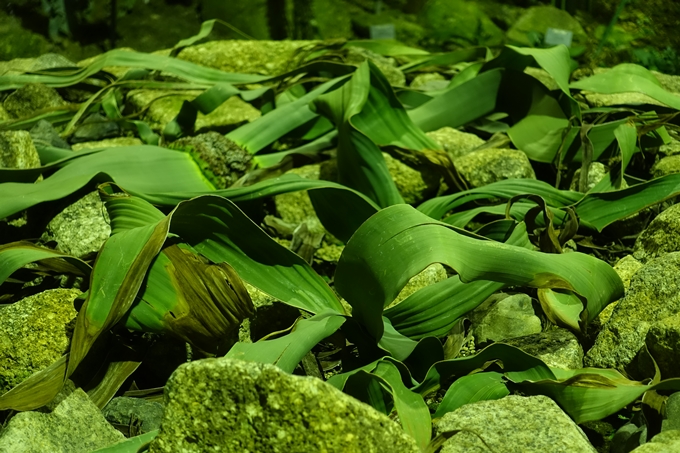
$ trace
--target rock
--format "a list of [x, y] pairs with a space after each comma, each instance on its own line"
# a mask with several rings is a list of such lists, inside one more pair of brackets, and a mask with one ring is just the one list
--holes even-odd
[[395, 184], [405, 203], [416, 205], [428, 198], [436, 194], [438, 189], [441, 178], [439, 174], [429, 173], [419, 171], [392, 157], [388, 153], [383, 153], [384, 158], [389, 172]]
[[525, 336], [503, 340], [503, 343], [520, 348], [525, 352], [534, 356], [545, 362], [548, 366], [566, 369], [579, 369], [583, 367], [583, 350], [576, 336], [566, 329], [560, 328]]
[[672, 174], [680, 173], [680, 154], [676, 154], [661, 158], [658, 162], [655, 163], [651, 170], [652, 176], [656, 178]]
[[[587, 178], [587, 184], [584, 192], [587, 192], [594, 187], [605, 177], [609, 170], [605, 165], [599, 162], [592, 162], [589, 166]], [[581, 171], [580, 167], [574, 174], [571, 182], [569, 190], [575, 191], [579, 191], [579, 182]], [[625, 184], [625, 179], [622, 183]]]
[[65, 141], [48, 121], [44, 120], [40, 120], [31, 128], [30, 133], [31, 138], [34, 144], [37, 144], [41, 146], [51, 146], [70, 150], [71, 146]]
[[635, 243], [633, 256], [639, 261], [644, 262], [650, 259], [659, 257], [667, 253], [680, 251], [680, 205], [676, 204], [661, 212], [647, 227], [638, 237]]
[[410, 279], [394, 300], [394, 301], [389, 304], [387, 308], [397, 305], [410, 296], [422, 288], [435, 284], [448, 278], [445, 268], [439, 263], [434, 263]]
[[121, 425], [132, 425], [138, 427], [138, 434], [145, 433], [159, 428], [163, 415], [163, 405], [157, 402], [149, 401], [142, 398], [120, 397], [115, 397], [102, 410], [102, 414], [109, 423]]
[[459, 173], [468, 183], [471, 188], [481, 187], [501, 180], [510, 179], [536, 179], [534, 171], [525, 153], [519, 150], [490, 148], [476, 151], [470, 153], [453, 160], [455, 166]]
[[650, 353], [658, 365], [664, 379], [680, 377], [680, 363], [678, 363], [677, 351], [680, 347], [680, 313], [667, 317], [656, 322], [651, 325], [645, 339], [645, 342]]
[[449, 80], [445, 79], [444, 76], [439, 73], [433, 72], [425, 73], [419, 74], [412, 80], [410, 84], [410, 88], [417, 89], [425, 92], [430, 91], [442, 90], [446, 88], [449, 84]]
[[70, 139], [71, 143], [94, 141], [117, 136], [120, 134], [120, 127], [117, 122], [110, 120], [106, 117], [97, 113], [89, 115], [78, 125]]
[[190, 153], [198, 163], [207, 179], [218, 189], [228, 188], [248, 171], [252, 155], [228, 138], [216, 132], [209, 132], [192, 137], [182, 138], [172, 143], [170, 148], [183, 150]]
[[680, 430], [680, 392], [677, 391], [668, 396], [665, 405], [665, 412], [664, 417], [662, 421], [662, 431], [673, 430]]
[[503, 43], [503, 33], [475, 3], [461, 0], [429, 0], [420, 12], [420, 19], [429, 37], [437, 44], [452, 44], [465, 47], [472, 45], [491, 46], [496, 46]]
[[[326, 232], [315, 212], [307, 191], [298, 191], [277, 195], [274, 198], [277, 212], [280, 218], [287, 223], [297, 226], [305, 221], [310, 232], [315, 233]], [[297, 174], [301, 177], [309, 179], [319, 179], [320, 171], [320, 164], [313, 164], [289, 170], [287, 173]]]
[[649, 261], [635, 273], [630, 282], [630, 286], [624, 298], [620, 300], [609, 319], [597, 337], [593, 346], [587, 353], [584, 361], [587, 366], [622, 369], [631, 363], [642, 347], [650, 327], [657, 322], [680, 313], [680, 252], [673, 252]]
[[[643, 265], [643, 264], [631, 255], [627, 255], [616, 263], [613, 268], [617, 273], [623, 283], [624, 289], [627, 291], [630, 285], [630, 281], [633, 276]], [[619, 301], [615, 301], [606, 306], [598, 315], [597, 320], [597, 325], [602, 325], [606, 323]]]
[[581, 430], [550, 398], [543, 396], [524, 397], [511, 395], [497, 400], [481, 401], [465, 405], [452, 412], [445, 414], [435, 425], [436, 435], [447, 431], [462, 430], [445, 441], [440, 453], [498, 452], [511, 453], [596, 453], [595, 449]]
[[0, 132], [0, 168], [16, 168], [20, 169], [37, 168], [41, 166], [40, 158], [34, 145], [30, 135], [27, 131], [18, 130], [16, 131], [10, 131]]
[[474, 134], [459, 131], [450, 127], [445, 127], [435, 131], [427, 132], [426, 135], [433, 140], [445, 150], [449, 155], [453, 159], [463, 156], [485, 143], [485, 141]]
[[28, 72], [42, 71], [47, 69], [73, 67], [77, 67], [77, 65], [62, 55], [55, 53], [45, 53], [36, 58], [16, 58], [9, 61], [0, 61], [0, 75], [16, 75]]
[[[133, 90], [128, 93], [127, 100], [135, 111], [142, 111], [145, 107], [149, 107], [144, 116], [154, 130], [163, 130], [167, 124], [177, 116], [184, 102], [195, 99], [203, 91], [193, 90], [186, 90], [179, 94], [175, 92], [160, 90]], [[251, 105], [245, 102], [238, 96], [233, 96], [207, 115], [198, 112], [195, 124], [195, 131], [199, 133], [211, 130], [225, 133], [245, 123], [255, 120], [261, 116], [260, 112]]]
[[676, 140], [672, 140], [667, 144], [662, 145], [659, 149], [659, 153], [666, 155], [664, 156], [669, 156], [676, 155], [680, 154], [680, 141]]
[[223, 40], [221, 41], [213, 41], [185, 48], [178, 54], [178, 58], [183, 60], [233, 73], [259, 74], [269, 76], [279, 75], [298, 66], [296, 53], [301, 47], [315, 44], [315, 41], [292, 41], [287, 40], [277, 41], [255, 40]]
[[680, 450], [680, 430], [669, 430], [667, 431], [663, 431], [655, 436], [648, 442], [631, 451], [631, 453], [672, 453]]
[[18, 413], [11, 419], [0, 437], [0, 451], [16, 453], [36, 453], [40, 452], [61, 453], [88, 453], [121, 441], [125, 439], [124, 435], [107, 423], [99, 410], [82, 389], [76, 389], [50, 413], [44, 413], [31, 411]]
[[518, 294], [510, 295], [501, 293], [493, 295], [468, 314], [471, 321], [477, 347], [490, 341], [497, 342], [507, 339], [540, 333], [542, 329], [540, 319], [535, 315], [530, 297], [525, 294]]
[[32, 374], [49, 366], [68, 351], [73, 327], [77, 313], [73, 306], [73, 300], [82, 293], [76, 289], [52, 289], [23, 299], [0, 310], [0, 394], [4, 393], [23, 381]]
[[248, 283], [244, 282], [253, 303], [254, 309], [254, 314], [244, 321], [240, 327], [238, 335], [241, 342], [256, 342], [272, 332], [281, 331], [290, 328], [300, 316], [300, 311], [296, 308], [286, 304], [256, 288]]
[[108, 148], [126, 146], [135, 146], [144, 144], [141, 140], [135, 137], [116, 137], [108, 139], [75, 143], [72, 146], [73, 151], [78, 151], [86, 149]]
[[346, 48], [345, 64], [349, 64], [358, 65], [368, 60], [377, 66], [392, 86], [397, 86], [401, 87], [405, 86], [405, 76], [402, 71], [397, 68], [397, 64], [395, 58], [386, 57], [362, 47], [350, 46]]
[[62, 107], [69, 104], [62, 99], [55, 89], [41, 84], [33, 83], [29, 83], [16, 90], [8, 96], [3, 102], [3, 106], [6, 111], [15, 118], [23, 118], [33, 116], [37, 111], [48, 108]]
[[51, 220], [47, 226], [45, 232], [41, 238], [43, 242], [53, 241], [57, 243], [56, 250], [78, 257], [91, 253], [97, 253], [111, 234], [110, 219], [97, 191], [88, 194], [74, 203], [68, 206]]
[[573, 33], [572, 46], [577, 45], [586, 45], [588, 41], [587, 35], [580, 23], [567, 12], [558, 8], [551, 6], [536, 6], [528, 9], [513, 25], [506, 33], [506, 38], [514, 44], [519, 44], [525, 46], [532, 46], [536, 44], [531, 37], [531, 33], [539, 33], [541, 37], [540, 43], [543, 43], [543, 37], [549, 28], [571, 31]]
[[150, 453], [223, 451], [228, 452], [357, 452], [420, 452], [412, 438], [404, 433], [400, 427], [385, 415], [349, 396], [317, 378], [288, 375], [273, 365], [220, 358], [195, 361], [180, 366], [170, 378], [165, 388], [165, 413], [159, 434], [150, 445]]

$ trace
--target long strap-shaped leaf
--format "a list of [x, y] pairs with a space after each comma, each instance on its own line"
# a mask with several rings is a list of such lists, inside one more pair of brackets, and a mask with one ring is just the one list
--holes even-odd
[[353, 315], [377, 341], [383, 335], [382, 308], [389, 304], [412, 277], [434, 262], [444, 263], [457, 271], [462, 281], [489, 280], [514, 285], [531, 286], [539, 288], [559, 288], [573, 291], [581, 296], [583, 302], [600, 308], [623, 295], [623, 286], [618, 276], [608, 264], [587, 255], [576, 253], [558, 255], [536, 252], [520, 247], [468, 237], [457, 232], [450, 226], [436, 221], [409, 206], [397, 205], [380, 211], [359, 228], [347, 245], [338, 264], [335, 279], [337, 291], [353, 306]]

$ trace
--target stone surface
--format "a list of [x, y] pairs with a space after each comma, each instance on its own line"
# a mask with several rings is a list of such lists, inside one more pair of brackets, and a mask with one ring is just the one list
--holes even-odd
[[11, 418], [7, 426], [0, 436], [0, 452], [17, 453], [36, 453], [40, 452], [59, 453], [88, 453], [124, 440], [124, 436], [107, 423], [99, 410], [82, 389], [76, 389], [50, 413], [45, 413], [28, 411], [19, 413]]
[[120, 127], [117, 122], [111, 120], [105, 116], [97, 113], [89, 115], [78, 125], [70, 139], [71, 143], [81, 142], [101, 140], [107, 138], [118, 136], [120, 133]]
[[415, 453], [419, 451], [414, 440], [404, 433], [396, 423], [367, 405], [343, 393], [317, 378], [288, 375], [275, 366], [235, 360], [227, 358], [194, 361], [180, 366], [170, 378], [165, 389], [166, 410], [159, 434], [150, 445], [150, 453], [196, 452], [217, 451], [240, 453], [247, 452], [356, 452]]
[[651, 325], [666, 318], [680, 313], [680, 252], [674, 252], [651, 260], [636, 272], [631, 280], [629, 288], [624, 298], [619, 301], [609, 319], [600, 332], [592, 348], [587, 352], [584, 362], [587, 366], [622, 369], [632, 362], [643, 345]]
[[163, 415], [163, 405], [157, 402], [149, 401], [142, 398], [120, 397], [115, 397], [102, 410], [102, 414], [109, 423], [138, 426], [139, 434], [145, 433], [159, 428]]
[[596, 453], [595, 449], [581, 430], [550, 398], [543, 396], [522, 397], [518, 396], [508, 396], [498, 400], [482, 401], [465, 405], [454, 411], [446, 414], [435, 424], [435, 435], [448, 431], [462, 430], [444, 443], [440, 453], [502, 452], [507, 453]]
[[135, 146], [144, 144], [141, 140], [135, 137], [116, 137], [102, 140], [82, 142], [73, 144], [71, 148], [75, 151], [78, 151], [88, 149], [107, 148], [125, 146]]
[[507, 339], [540, 333], [542, 329], [540, 319], [535, 315], [530, 296], [521, 293], [512, 295], [500, 293], [490, 297], [467, 315], [471, 321], [476, 344], [479, 346], [490, 341], [498, 342]]
[[440, 263], [436, 263], [429, 266], [419, 273], [410, 279], [394, 300], [387, 308], [394, 306], [398, 304], [422, 288], [435, 284], [448, 278], [445, 268]]
[[16, 118], [21, 118], [33, 116], [38, 111], [43, 109], [66, 106], [68, 103], [62, 99], [55, 89], [41, 84], [29, 83], [14, 91], [4, 100], [3, 105], [4, 109], [11, 115]]
[[397, 67], [396, 59], [386, 57], [361, 47], [349, 46], [346, 51], [345, 63], [350, 64], [358, 65], [368, 60], [375, 64], [380, 70], [392, 86], [405, 86], [405, 75]]
[[30, 133], [31, 138], [34, 144], [37, 144], [41, 146], [51, 146], [66, 149], [71, 149], [71, 146], [63, 139], [52, 125], [52, 124], [45, 120], [40, 120], [31, 128]]
[[475, 3], [461, 0], [429, 0], [420, 12], [420, 18], [428, 36], [438, 44], [452, 44], [466, 46], [472, 45], [493, 46], [501, 44], [503, 40], [503, 33]]
[[587, 36], [581, 24], [567, 12], [558, 8], [551, 6], [536, 6], [528, 9], [525, 12], [513, 25], [506, 33], [507, 39], [513, 43], [527, 46], [534, 45], [531, 33], [540, 33], [540, 44], [543, 40], [548, 28], [560, 29], [573, 32], [572, 47], [576, 44], [585, 44], [587, 41]]
[[57, 243], [56, 249], [64, 253], [79, 257], [92, 252], [98, 252], [109, 237], [111, 232], [110, 221], [108, 214], [97, 191], [88, 194], [67, 207], [49, 222], [41, 239], [44, 242], [53, 241]]
[[426, 133], [426, 135], [442, 147], [449, 155], [453, 160], [467, 154], [476, 148], [484, 144], [486, 142], [474, 134], [463, 132], [450, 127], [446, 127]]
[[644, 262], [650, 259], [658, 257], [671, 252], [680, 251], [680, 205], [676, 204], [661, 212], [647, 227], [638, 237], [635, 243], [633, 256], [638, 260]]
[[664, 157], [654, 164], [651, 171], [653, 177], [656, 178], [667, 175], [671, 174], [680, 173], [680, 154], [676, 154]]
[[556, 329], [525, 336], [503, 340], [503, 343], [517, 347], [541, 360], [551, 367], [570, 369], [579, 369], [583, 367], [583, 350], [576, 336], [566, 329], [556, 328]]
[[632, 450], [631, 453], [674, 453], [680, 450], [680, 430], [669, 430], [667, 431], [663, 431], [655, 436], [648, 442]]
[[[284, 221], [296, 226], [306, 221], [309, 232], [315, 233], [326, 232], [315, 212], [307, 191], [297, 191], [274, 196], [274, 200], [279, 217]], [[301, 177], [309, 179], [319, 179], [320, 171], [320, 164], [313, 164], [289, 170], [287, 173], [297, 174]]]
[[[587, 184], [584, 192], [586, 192], [593, 188], [598, 183], [602, 180], [609, 171], [609, 169], [603, 164], [599, 162], [592, 162], [589, 167], [587, 177]], [[570, 186], [570, 190], [578, 191], [579, 185], [579, 181], [581, 170], [579, 167], [574, 174]]]
[[253, 303], [254, 311], [250, 318], [245, 320], [240, 327], [238, 335], [241, 342], [254, 342], [259, 340], [272, 332], [281, 331], [290, 328], [300, 316], [300, 311], [294, 307], [290, 306], [267, 294], [255, 287], [245, 282], [244, 283]]
[[250, 167], [251, 154], [228, 138], [216, 132], [209, 132], [195, 136], [179, 139], [171, 144], [169, 148], [181, 149], [191, 153], [197, 161], [204, 174], [217, 189], [224, 189], [229, 187], [245, 174]]
[[680, 377], [680, 363], [678, 363], [677, 351], [680, 347], [680, 313], [666, 318], [665, 318], [651, 325], [645, 339], [645, 342], [650, 353], [654, 358], [659, 368], [664, 379]]
[[41, 167], [40, 159], [29, 132], [18, 130], [16, 131], [10, 131], [0, 132], [0, 168], [17, 168], [24, 169]]
[[[140, 111], [149, 106], [144, 116], [154, 130], [162, 130], [166, 124], [175, 118], [179, 112], [184, 101], [191, 101], [203, 92], [196, 90], [186, 90], [179, 93], [161, 90], [133, 90], [128, 93], [127, 100], [136, 111]], [[243, 124], [254, 120], [260, 117], [260, 112], [251, 105], [245, 102], [238, 96], [232, 96], [208, 115], [198, 112], [195, 124], [195, 131], [199, 133], [213, 130], [225, 133]]]
[[271, 76], [280, 74], [297, 67], [296, 51], [301, 47], [316, 43], [313, 41], [292, 41], [240, 40], [224, 40], [220, 41], [213, 41], [185, 48], [178, 54], [178, 58], [202, 65], [219, 69], [227, 72], [265, 75]]
[[[644, 265], [631, 255], [627, 255], [616, 263], [613, 268], [615, 270], [622, 281], [625, 291], [628, 291], [631, 279], [636, 272]], [[610, 317], [618, 302], [617, 300], [608, 305], [598, 314], [597, 321], [602, 326]]]
[[0, 395], [21, 382], [32, 374], [49, 366], [68, 351], [72, 331], [77, 313], [73, 306], [73, 300], [82, 293], [76, 289], [52, 289], [23, 299], [0, 310]]
[[680, 154], [680, 141], [676, 140], [672, 140], [667, 144], [661, 145], [658, 152], [667, 156], [676, 155]]
[[475, 188], [484, 186], [501, 180], [510, 179], [536, 179], [534, 171], [526, 154], [519, 150], [490, 148], [486, 149], [478, 150], [457, 158], [453, 160], [455, 166], [461, 176], [467, 181], [470, 188]]
[[395, 183], [396, 187], [403, 199], [405, 203], [416, 205], [428, 198], [436, 194], [439, 184], [439, 177], [434, 178], [428, 177], [419, 171], [396, 159], [385, 153], [383, 154], [387, 168]]
[[449, 82], [442, 74], [436, 72], [420, 73], [412, 80], [409, 86], [414, 89], [418, 89], [424, 91], [429, 91], [432, 89], [442, 89], [446, 87]]

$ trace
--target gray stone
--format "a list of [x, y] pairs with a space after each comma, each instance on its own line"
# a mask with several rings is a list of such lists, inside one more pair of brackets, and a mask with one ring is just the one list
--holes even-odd
[[115, 397], [102, 410], [102, 414], [109, 423], [124, 425], [133, 425], [139, 427], [139, 434], [145, 433], [159, 428], [163, 415], [163, 405], [157, 402], [152, 401], [148, 401], [142, 398], [120, 397]]
[[89, 253], [98, 252], [109, 237], [111, 232], [110, 221], [108, 214], [96, 190], [88, 194], [74, 203], [68, 206], [51, 220], [47, 226], [45, 232], [41, 238], [42, 242], [53, 241], [57, 243], [56, 249], [64, 253], [79, 257]]
[[[628, 291], [631, 279], [636, 272], [644, 265], [631, 255], [627, 255], [618, 261], [613, 268], [615, 270], [622, 281], [625, 291]], [[604, 325], [610, 317], [619, 301], [614, 301], [605, 307], [598, 315], [597, 320], [596, 318], [597, 325]]]
[[566, 329], [560, 328], [525, 336], [503, 340], [503, 343], [517, 347], [545, 362], [548, 366], [566, 369], [579, 369], [583, 367], [583, 350], [576, 336]]
[[120, 134], [120, 127], [117, 122], [111, 120], [104, 116], [97, 113], [89, 115], [78, 125], [70, 139], [72, 143], [100, 140], [106, 138], [114, 137]]
[[49, 366], [68, 351], [73, 327], [77, 313], [73, 306], [73, 300], [82, 293], [76, 289], [52, 289], [23, 299], [0, 310], [0, 394], [4, 393], [20, 383], [32, 374]]
[[422, 288], [435, 284], [448, 278], [445, 268], [439, 263], [434, 263], [410, 279], [394, 300], [387, 308], [394, 306], [398, 304]]
[[216, 132], [208, 132], [192, 137], [182, 138], [172, 143], [169, 148], [181, 149], [192, 154], [202, 168], [204, 174], [217, 189], [224, 189], [229, 187], [248, 171], [253, 156], [230, 139]]
[[651, 170], [652, 176], [656, 178], [667, 175], [672, 174], [680, 173], [680, 154], [676, 154], [661, 158], [658, 162], [655, 163]]
[[489, 18], [475, 2], [469, 2], [461, 0], [429, 0], [421, 10], [420, 18], [429, 38], [440, 44], [445, 44], [495, 46], [503, 43], [503, 32]]
[[89, 453], [94, 450], [105, 447], [124, 440], [124, 436], [107, 423], [99, 410], [93, 403], [82, 389], [76, 389], [50, 413], [32, 412], [22, 412], [17, 414], [11, 419], [0, 437], [0, 451], [16, 453]]
[[68, 103], [62, 99], [55, 89], [41, 84], [29, 83], [16, 90], [4, 100], [3, 105], [6, 111], [15, 118], [23, 118], [33, 116], [37, 111], [48, 108], [61, 107], [68, 105]]
[[[588, 191], [594, 187], [605, 177], [609, 170], [605, 165], [599, 162], [592, 162], [589, 166], [587, 177], [587, 184], [584, 192]], [[577, 191], [579, 190], [579, 182], [581, 171], [580, 167], [575, 173], [572, 179], [570, 186], [570, 190]], [[625, 184], [625, 181], [622, 182]]]
[[680, 430], [670, 430], [666, 431], [663, 431], [652, 438], [651, 441], [644, 444], [631, 451], [631, 453], [674, 453], [680, 450]]
[[178, 58], [205, 66], [219, 69], [227, 72], [265, 75], [270, 76], [278, 75], [295, 68], [299, 63], [295, 53], [302, 47], [315, 44], [315, 41], [301, 41], [287, 40], [277, 41], [255, 40], [223, 40], [221, 41], [213, 41], [185, 48], [178, 54]]
[[680, 377], [680, 364], [678, 360], [677, 352], [680, 347], [680, 313], [667, 317], [652, 324], [651, 325], [645, 339], [645, 342], [650, 353], [658, 365], [664, 379]]
[[392, 86], [405, 86], [405, 76], [402, 71], [397, 68], [396, 60], [392, 58], [386, 57], [361, 47], [349, 46], [346, 51], [345, 63], [350, 64], [358, 65], [368, 60], [377, 66]]
[[454, 164], [460, 175], [467, 181], [470, 188], [475, 188], [484, 186], [499, 181], [507, 179], [536, 179], [534, 171], [526, 154], [518, 150], [499, 148], [501, 149], [492, 148], [475, 151], [455, 159]]
[[446, 151], [453, 160], [459, 157], [464, 156], [485, 143], [485, 141], [474, 134], [463, 132], [450, 127], [446, 127], [426, 133], [426, 135], [434, 141]]
[[428, 173], [419, 171], [383, 152], [383, 154], [387, 168], [395, 183], [396, 187], [403, 199], [405, 203], [415, 205], [436, 194], [441, 177], [437, 174]]
[[642, 262], [661, 256], [667, 253], [680, 251], [680, 205], [676, 203], [658, 215], [638, 237], [635, 243], [633, 256], [638, 260]]
[[661, 145], [659, 149], [659, 153], [669, 156], [676, 155], [680, 154], [680, 141], [672, 139], [668, 144]]
[[482, 401], [464, 405], [456, 410], [445, 414], [435, 425], [435, 434], [456, 430], [462, 430], [446, 441], [440, 453], [502, 452], [507, 453], [595, 453], [596, 451], [580, 428], [565, 414], [553, 400], [544, 396], [521, 397], [512, 395], [498, 400]]
[[584, 361], [587, 366], [622, 369], [632, 362], [644, 344], [646, 336], [652, 324], [680, 313], [680, 252], [674, 252], [651, 260], [636, 272], [632, 278], [626, 295], [621, 299], [596, 339], [595, 344], [587, 353]]
[[500, 293], [491, 296], [468, 315], [471, 321], [477, 347], [490, 341], [498, 342], [511, 338], [515, 338], [540, 333], [542, 329], [541, 322], [534, 312], [531, 299], [528, 295], [522, 293], [511, 295]]
[[506, 33], [507, 39], [513, 43], [528, 46], [533, 45], [531, 34], [538, 33], [543, 36], [549, 28], [571, 31], [573, 34], [572, 48], [575, 44], [586, 44], [588, 40], [586, 33], [580, 23], [567, 12], [558, 8], [551, 6], [536, 6], [528, 9], [513, 25]]
[[[297, 191], [274, 196], [275, 207], [279, 216], [284, 222], [297, 226], [305, 221], [310, 232], [315, 233], [326, 232], [317, 216], [310, 199], [307, 191]], [[314, 164], [288, 170], [287, 174], [295, 174], [307, 179], [319, 179], [320, 173], [320, 164]]]
[[36, 168], [41, 166], [40, 159], [29, 132], [18, 130], [16, 131], [10, 131], [0, 132], [0, 168], [17, 168], [21, 169], [32, 168]]
[[272, 365], [220, 358], [195, 361], [180, 366], [172, 375], [165, 387], [165, 413], [159, 434], [150, 445], [150, 453], [223, 451], [236, 453], [251, 452], [381, 452], [419, 452], [416, 442], [403, 432], [399, 426], [385, 415], [349, 396], [317, 378], [289, 375]]
[[[172, 120], [176, 117], [185, 101], [191, 101], [203, 92], [196, 90], [185, 90], [180, 93], [162, 90], [145, 90], [133, 90], [128, 93], [127, 100], [135, 111], [142, 111], [148, 106], [144, 116], [154, 130], [162, 130]], [[251, 105], [245, 102], [238, 96], [233, 96], [207, 115], [198, 112], [195, 124], [195, 131], [199, 133], [213, 130], [225, 133], [245, 123], [255, 120], [261, 116], [260, 112]]]
[[34, 143], [43, 146], [51, 146], [66, 149], [71, 149], [71, 146], [65, 141], [48, 121], [44, 120], [40, 120], [30, 129], [30, 135]]

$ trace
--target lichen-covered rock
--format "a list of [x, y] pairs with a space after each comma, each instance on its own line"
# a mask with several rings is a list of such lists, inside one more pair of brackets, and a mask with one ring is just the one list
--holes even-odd
[[273, 365], [221, 358], [195, 361], [180, 366], [172, 375], [165, 387], [165, 415], [158, 435], [150, 444], [150, 453], [223, 451], [228, 453], [257, 452], [333, 452], [414, 453], [419, 451], [414, 440], [403, 432], [399, 425], [369, 406], [345, 394], [319, 379], [289, 375]]
[[513, 338], [540, 333], [542, 329], [540, 320], [534, 312], [531, 299], [528, 295], [519, 293], [514, 295], [496, 294], [490, 297], [468, 315], [472, 323], [475, 340], [478, 346], [491, 341], [498, 342], [509, 338]]
[[654, 165], [651, 170], [652, 176], [656, 178], [667, 175], [672, 174], [680, 173], [680, 154], [674, 154], [662, 158], [657, 162]]
[[446, 270], [440, 263], [434, 263], [426, 268], [422, 271], [411, 278], [387, 308], [394, 306], [400, 303], [405, 299], [421, 289], [447, 279], [448, 277]]
[[[592, 162], [589, 166], [587, 177], [587, 184], [584, 192], [587, 192], [600, 182], [610, 170], [605, 165], [599, 162]], [[579, 190], [579, 188], [581, 169], [579, 168], [575, 172], [570, 185], [570, 190], [577, 191]], [[625, 181], [623, 181], [624, 185]]]
[[123, 425], [132, 425], [137, 426], [139, 430], [139, 434], [145, 433], [159, 428], [163, 415], [163, 405], [154, 401], [148, 401], [143, 398], [134, 398], [121, 396], [113, 398], [102, 410], [102, 414], [108, 422]]
[[440, 129], [426, 133], [426, 135], [443, 148], [449, 155], [453, 159], [463, 156], [485, 143], [485, 141], [474, 134], [463, 132], [450, 127], [444, 127]]
[[664, 379], [680, 377], [680, 364], [677, 359], [677, 352], [680, 347], [680, 313], [675, 315], [665, 318], [651, 325], [646, 337], [645, 342], [650, 353], [658, 365]]
[[[180, 93], [161, 90], [133, 90], [128, 93], [127, 100], [136, 111], [141, 111], [148, 106], [144, 116], [154, 129], [161, 130], [172, 120], [177, 116], [184, 102], [193, 100], [203, 92], [194, 90], [187, 90]], [[225, 133], [245, 123], [255, 120], [261, 116], [260, 112], [251, 105], [245, 102], [238, 96], [232, 96], [208, 115], [198, 112], [195, 124], [195, 131], [199, 133], [211, 130]]]
[[525, 352], [538, 358], [551, 367], [567, 369], [579, 369], [583, 367], [583, 350], [576, 336], [566, 329], [560, 328], [525, 336], [507, 339], [503, 340], [503, 343], [520, 348]]
[[49, 222], [41, 239], [44, 242], [53, 241], [57, 243], [56, 249], [64, 253], [79, 257], [94, 252], [98, 252], [109, 237], [111, 232], [109, 216], [97, 192], [91, 192], [67, 207]]
[[313, 41], [304, 41], [284, 40], [278, 41], [256, 40], [222, 40], [220, 41], [213, 41], [185, 48], [178, 54], [178, 58], [205, 66], [215, 68], [227, 72], [251, 74], [258, 74], [270, 76], [281, 74], [297, 66], [296, 53], [301, 47], [316, 43]]
[[62, 453], [88, 453], [124, 440], [125, 436], [110, 425], [106, 421], [97, 407], [82, 389], [76, 389], [67, 397], [50, 413], [46, 413], [30, 411], [18, 413], [10, 419], [0, 438], [0, 451], [16, 453], [34, 453], [39, 452]]
[[680, 141], [672, 139], [668, 144], [661, 145], [658, 152], [664, 155], [667, 156], [677, 155], [680, 154]]
[[572, 44], [586, 44], [588, 38], [581, 24], [567, 12], [558, 8], [551, 6], [536, 6], [528, 9], [513, 25], [505, 35], [513, 43], [527, 46], [534, 45], [530, 37], [532, 32], [545, 35], [549, 27], [550, 28], [570, 31], [573, 33]]
[[198, 163], [204, 174], [217, 189], [224, 189], [229, 187], [245, 174], [249, 168], [252, 155], [230, 139], [216, 132], [210, 132], [192, 137], [181, 138], [171, 144], [169, 148], [181, 149], [190, 153]]
[[18, 130], [16, 131], [10, 131], [0, 132], [0, 168], [13, 168], [24, 169], [41, 167], [40, 159], [30, 135], [27, 131]]
[[66, 149], [72, 149], [70, 145], [62, 138], [50, 122], [44, 120], [40, 120], [31, 128], [30, 133], [33, 143], [39, 146], [51, 146]]
[[[629, 288], [631, 279], [636, 272], [644, 265], [631, 255], [627, 255], [616, 263], [613, 268], [615, 270], [622, 281], [625, 291]], [[618, 303], [618, 301], [614, 301], [608, 305], [599, 313], [596, 321], [598, 325], [603, 325], [610, 318], [613, 311]]]
[[248, 343], [257, 341], [269, 334], [273, 332], [280, 331], [290, 328], [300, 316], [300, 310], [282, 302], [257, 288], [245, 282], [244, 283], [253, 303], [254, 312], [249, 318], [244, 320], [239, 329], [239, 341]]
[[420, 16], [429, 38], [440, 44], [445, 44], [449, 43], [468, 46], [470, 45], [495, 46], [503, 43], [503, 33], [475, 3], [461, 0], [429, 0], [421, 11]]
[[661, 256], [667, 253], [680, 251], [680, 203], [670, 207], [658, 215], [638, 237], [635, 243], [633, 256], [638, 260], [644, 262], [650, 259]]
[[644, 344], [646, 336], [652, 324], [680, 313], [680, 252], [673, 252], [651, 260], [636, 272], [632, 278], [627, 293], [620, 301], [597, 337], [594, 345], [587, 353], [584, 361], [587, 366], [622, 369], [632, 362]]
[[114, 137], [119, 135], [121, 130], [119, 124], [115, 121], [111, 120], [105, 116], [98, 113], [94, 113], [87, 116], [76, 128], [70, 139], [71, 143], [93, 141]]
[[73, 300], [82, 293], [76, 289], [52, 289], [23, 299], [5, 308], [0, 311], [0, 394], [4, 393], [24, 380], [32, 374], [49, 366], [68, 351], [74, 321], [77, 314], [73, 306]]
[[435, 434], [457, 430], [461, 430], [447, 440], [441, 449], [441, 453], [497, 452], [512, 453], [595, 453], [596, 451], [580, 428], [565, 414], [553, 400], [544, 396], [523, 397], [511, 395], [497, 400], [481, 401], [465, 405], [452, 412], [445, 414], [435, 425]]
[[392, 86], [405, 86], [405, 76], [402, 71], [398, 69], [396, 61], [392, 58], [386, 57], [369, 50], [361, 47], [349, 46], [346, 50], [345, 62], [348, 64], [353, 64], [358, 65], [367, 60], [369, 60], [377, 66]]
[[106, 148], [126, 146], [135, 146], [144, 144], [141, 140], [135, 137], [115, 137], [101, 140], [76, 143], [71, 146], [72, 150], [77, 151], [85, 149], [89, 149]]
[[387, 168], [395, 183], [396, 187], [406, 204], [417, 204], [423, 201], [430, 196], [436, 194], [439, 184], [440, 179], [439, 175], [425, 174], [390, 156], [389, 154], [383, 153]]
[[670, 453], [680, 451], [680, 430], [674, 428], [673, 430], [663, 431], [656, 435], [648, 442], [632, 450], [631, 453]]
[[[286, 222], [296, 226], [306, 221], [309, 231], [313, 233], [326, 232], [317, 216], [310, 199], [307, 191], [298, 191], [278, 195], [274, 197], [276, 208], [280, 218]], [[304, 178], [311, 179], [319, 179], [320, 171], [320, 164], [313, 164], [289, 170], [287, 173], [296, 174]]]
[[429, 72], [427, 73], [418, 74], [411, 82], [409, 86], [414, 89], [418, 89], [426, 91], [437, 89], [442, 89], [446, 87], [449, 82], [442, 74], [435, 72]]
[[3, 105], [6, 111], [15, 118], [22, 118], [31, 116], [39, 110], [47, 108], [66, 106], [68, 103], [64, 101], [55, 89], [41, 84], [33, 83], [29, 83], [16, 90], [4, 100]]
[[460, 175], [467, 181], [470, 188], [475, 188], [484, 186], [499, 181], [507, 179], [536, 179], [534, 171], [525, 153], [518, 150], [499, 148], [491, 148], [475, 151], [454, 159], [454, 164]]

